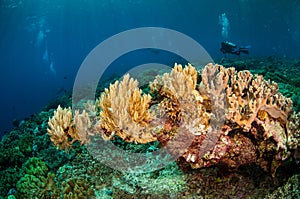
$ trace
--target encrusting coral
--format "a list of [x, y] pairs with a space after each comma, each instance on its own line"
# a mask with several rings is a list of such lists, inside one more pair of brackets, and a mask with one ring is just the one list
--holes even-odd
[[[48, 132], [53, 143], [63, 149], [68, 147], [76, 140], [83, 144], [89, 142], [89, 136], [100, 134], [107, 140], [117, 136], [127, 142], [144, 143], [159, 141], [172, 155], [187, 139], [192, 139], [188, 146], [180, 151], [181, 156], [194, 168], [200, 168], [215, 165], [224, 165], [230, 169], [235, 169], [242, 165], [256, 163], [274, 176], [278, 167], [282, 165], [285, 160], [295, 155], [300, 146], [299, 125], [299, 114], [293, 113], [292, 101], [278, 92], [278, 87], [276, 83], [264, 80], [262, 76], [251, 74], [248, 70], [236, 72], [234, 68], [226, 68], [217, 64], [207, 64], [201, 74], [190, 64], [186, 67], [176, 64], [172, 71], [161, 76], [157, 76], [154, 81], [149, 84], [152, 96], [145, 94], [138, 87], [138, 82], [126, 74], [122, 80], [110, 85], [96, 102], [93, 107], [98, 113], [79, 112], [75, 110], [75, 115], [73, 120], [71, 110], [58, 108], [53, 117], [49, 121], [49, 127]], [[91, 123], [89, 119], [92, 113], [93, 120], [99, 120], [95, 123]], [[174, 147], [172, 140], [180, 139]], [[202, 81], [197, 80], [201, 75]]]

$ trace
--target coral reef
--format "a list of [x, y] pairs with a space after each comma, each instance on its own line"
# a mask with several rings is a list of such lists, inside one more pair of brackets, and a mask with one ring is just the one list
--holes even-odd
[[20, 136], [20, 131], [15, 130], [10, 133], [12, 134], [7, 134], [3, 136], [2, 141], [0, 145], [1, 151], [2, 151], [0, 155], [0, 169], [2, 169], [8, 166], [12, 165], [16, 165], [21, 166], [22, 162], [26, 161], [26, 156], [30, 154], [32, 150], [32, 141], [34, 136], [30, 134], [25, 134], [27, 135]]
[[[206, 114], [201, 103], [203, 99], [200, 94], [196, 89], [197, 78], [198, 74], [195, 68], [190, 65], [183, 69], [182, 65], [175, 64], [175, 65], [170, 74], [166, 73], [162, 76], [157, 76], [155, 80], [150, 83], [150, 89], [153, 94], [158, 94], [160, 102], [158, 105], [158, 111], [162, 118], [164, 117], [168, 120], [173, 123], [184, 122], [186, 126], [189, 126], [189, 128], [199, 127], [206, 128], [208, 122], [204, 120], [209, 116], [202, 114]], [[186, 110], [193, 109], [193, 112]], [[199, 118], [202, 118], [201, 122]]]
[[87, 198], [93, 198], [94, 194], [94, 190], [90, 188], [90, 184], [82, 177], [76, 177], [64, 178], [63, 180], [59, 180], [56, 174], [49, 172], [47, 167], [44, 162], [37, 158], [33, 157], [28, 160], [23, 166], [21, 170], [21, 174], [22, 176], [16, 184], [17, 191], [16, 196], [22, 198]]
[[[113, 182], [112, 186], [124, 191], [127, 193], [134, 194], [138, 192], [145, 195], [150, 195], [157, 198], [161, 198], [165, 197], [169, 195], [176, 195], [185, 190], [187, 185], [186, 186], [185, 178], [181, 171], [179, 170], [177, 165], [174, 163], [169, 165], [165, 168], [161, 170], [156, 173], [128, 173], [124, 172], [120, 173], [117, 177], [113, 177], [112, 182]], [[114, 198], [120, 198], [116, 193], [114, 193]], [[162, 192], [164, 195], [163, 197]]]
[[219, 63], [226, 67], [233, 67], [237, 70], [244, 70], [246, 69], [253, 73], [261, 75], [266, 79], [271, 79], [269, 80], [274, 81], [278, 84], [280, 91], [283, 95], [292, 99], [295, 111], [298, 112], [300, 111], [300, 99], [299, 95], [300, 91], [300, 74], [299, 69], [300, 63], [299, 59], [295, 59], [272, 56], [267, 57], [255, 57], [241, 58], [243, 57], [232, 59], [223, 59], [218, 62]]
[[17, 167], [11, 167], [4, 170], [1, 170], [0, 173], [1, 184], [0, 189], [0, 196], [4, 196], [8, 194], [10, 189], [16, 190], [12, 187], [16, 187], [15, 186], [20, 177], [20, 169]]
[[[299, 150], [300, 148], [300, 141], [299, 143], [300, 137], [300, 112], [298, 113], [293, 113], [289, 119], [290, 120], [286, 123], [287, 133], [287, 142], [290, 149]], [[295, 157], [298, 159], [300, 158], [300, 157]], [[299, 154], [298, 156], [300, 156]]]
[[[171, 72], [158, 76], [142, 91], [137, 87], [137, 81], [129, 77], [112, 84], [115, 91], [101, 89], [96, 96], [102, 96], [95, 102], [82, 103], [83, 110], [71, 110], [70, 108], [50, 109], [60, 104], [65, 108], [71, 105], [69, 96], [51, 104], [39, 113], [19, 122], [12, 131], [4, 136], [0, 143], [1, 154], [0, 159], [0, 198], [58, 198], [75, 197], [77, 191], [84, 198], [198, 198], [294, 198], [299, 196], [299, 159], [300, 122], [299, 103], [293, 101], [299, 94], [299, 88], [294, 86], [298, 81], [296, 77], [288, 78], [291, 73], [296, 73], [300, 62], [296, 60], [288, 61], [272, 58], [233, 61], [224, 64], [233, 68], [226, 68], [217, 64], [209, 64], [200, 72], [190, 65], [183, 67], [177, 63]], [[132, 153], [145, 153], [146, 155], [163, 147], [171, 154], [181, 154], [177, 161], [170, 165], [158, 170], [141, 174], [125, 173], [114, 170], [96, 160], [88, 150], [90, 140], [94, 139], [93, 135], [101, 135], [118, 147]], [[142, 130], [133, 134], [125, 128], [117, 133], [118, 125], [125, 121], [124, 127], [137, 126]], [[101, 157], [106, 160], [113, 160], [118, 157], [110, 148], [104, 151]], [[114, 115], [115, 110], [120, 111], [119, 107], [131, 107], [120, 114], [129, 119], [117, 121]], [[120, 89], [140, 106], [135, 107], [128, 101], [120, 101], [123, 96], [116, 93]], [[105, 107], [110, 104], [105, 114], [109, 119], [101, 118]], [[292, 97], [295, 111], [292, 111], [291, 101], [286, 97]], [[278, 86], [273, 82], [264, 79], [278, 80]], [[139, 120], [135, 120], [134, 111], [137, 111]], [[187, 141], [191, 141], [186, 148], [181, 148]], [[239, 71], [246, 66], [250, 71]], [[129, 91], [130, 80], [134, 91]], [[140, 105], [144, 98], [145, 106]], [[149, 127], [152, 131], [143, 130]], [[125, 124], [133, 122], [132, 126]], [[108, 123], [113, 121], [115, 126]]]
[[[146, 143], [158, 140], [171, 154], [179, 154], [194, 168], [200, 168], [215, 165], [222, 165], [229, 169], [236, 169], [243, 165], [258, 164], [266, 171], [275, 176], [277, 168], [283, 164], [285, 160], [295, 155], [299, 148], [298, 116], [293, 113], [292, 101], [278, 92], [278, 85], [270, 80], [266, 81], [261, 75], [253, 75], [247, 70], [237, 71], [233, 68], [226, 68], [217, 64], [207, 64], [201, 74], [202, 81], [198, 81], [199, 72], [190, 64], [184, 68], [176, 63], [171, 72], [157, 77], [150, 84], [152, 99], [149, 94], [142, 95], [142, 91], [138, 89], [138, 82], [126, 74], [121, 82], [117, 81], [105, 90], [93, 109], [99, 111], [99, 118], [92, 112], [93, 120], [97, 119], [101, 121], [91, 125], [88, 112], [82, 112], [82, 116], [78, 117], [79, 113], [75, 109], [75, 116], [73, 120], [71, 110], [58, 108], [54, 115], [49, 121], [49, 127], [48, 131], [54, 144], [65, 148], [70, 146], [76, 140], [86, 144], [89, 140], [88, 136], [101, 133], [104, 139], [113, 139], [115, 135], [127, 142]], [[190, 141], [189, 145], [184, 145]]]
[[52, 187], [53, 181], [53, 174], [48, 173], [50, 174], [47, 176], [36, 176], [28, 174], [25, 174], [17, 183], [16, 187], [18, 192], [16, 195], [19, 198], [41, 198], [45, 197], [46, 194], [55, 196], [57, 194], [56, 190], [51, 190], [54, 188]]
[[250, 131], [251, 125], [257, 117], [259, 111], [266, 111], [271, 117], [276, 119], [279, 118], [285, 123], [292, 110], [292, 102], [290, 99], [286, 98], [278, 92], [278, 86], [276, 83], [264, 80], [262, 76], [254, 76], [248, 71], [240, 71], [235, 74], [231, 75], [230, 79], [230, 83], [226, 89], [228, 102], [229, 106], [228, 113], [226, 116], [229, 121], [237, 123], [245, 131]]
[[22, 172], [25, 174], [33, 175], [38, 176], [45, 176], [47, 173], [48, 169], [45, 163], [38, 158], [34, 157], [31, 158], [23, 164], [22, 168]]

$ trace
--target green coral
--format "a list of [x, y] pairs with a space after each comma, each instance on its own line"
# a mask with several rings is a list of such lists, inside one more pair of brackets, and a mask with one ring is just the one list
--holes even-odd
[[16, 186], [18, 191], [17, 197], [20, 198], [59, 198], [60, 192], [60, 191], [54, 184], [54, 182], [55, 174], [51, 173], [48, 173], [47, 177], [43, 176], [36, 176], [28, 174], [25, 174], [18, 182]]
[[45, 189], [48, 181], [49, 181], [49, 174], [47, 177], [48, 169], [45, 163], [41, 160], [35, 157], [32, 157], [24, 163], [22, 167], [21, 172], [23, 175], [18, 182], [17, 181], [16, 187], [18, 191], [18, 196], [21, 198], [36, 198], [36, 197], [41, 190]]
[[36, 176], [28, 174], [25, 174], [17, 183], [16, 187], [18, 191], [18, 194], [22, 197], [28, 198], [26, 197], [34, 198], [37, 194], [38, 190], [45, 187], [46, 179], [44, 176]]
[[13, 195], [10, 195], [6, 198], [9, 199], [15, 199], [17, 198]]
[[31, 157], [27, 162], [26, 161], [22, 167], [23, 173], [36, 176], [45, 176], [47, 174], [48, 170], [47, 166], [46, 166], [45, 162], [44, 162], [38, 158], [34, 157]]
[[25, 134], [27, 135], [20, 136], [20, 138], [18, 142], [18, 146], [20, 151], [26, 156], [30, 155], [32, 151], [33, 141], [35, 137], [34, 136], [30, 134]]

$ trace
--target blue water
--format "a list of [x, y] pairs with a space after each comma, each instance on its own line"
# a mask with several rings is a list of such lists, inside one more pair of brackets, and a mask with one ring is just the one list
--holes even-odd
[[[259, 0], [171, 0], [22, 0], [0, 0], [0, 88], [1, 92], [0, 105], [0, 130], [2, 134], [12, 128], [12, 119], [21, 120], [39, 111], [48, 102], [60, 95], [66, 90], [71, 90], [78, 70], [81, 64], [90, 51], [101, 42], [113, 35], [129, 29], [143, 27], [160, 27], [172, 29], [186, 34], [201, 44], [215, 60], [223, 56], [220, 51], [220, 42], [226, 39], [241, 45], [251, 45], [250, 56], [268, 56], [273, 55], [296, 58], [300, 58], [300, 1], [296, 0], [278, 1]], [[115, 66], [112, 72], [117, 73], [128, 69], [133, 65], [145, 63], [150, 60], [160, 61], [164, 63], [172, 63], [179, 60], [173, 56], [161, 56], [157, 60], [157, 53], [146, 52], [143, 56], [132, 56], [124, 60], [120, 67]], [[222, 34], [222, 26], [219, 22], [219, 18], [224, 12], [229, 22], [227, 39]]]

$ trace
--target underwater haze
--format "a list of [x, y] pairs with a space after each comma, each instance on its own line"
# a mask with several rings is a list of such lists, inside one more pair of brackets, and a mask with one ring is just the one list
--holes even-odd
[[[160, 27], [175, 30], [187, 35], [203, 46], [213, 59], [219, 59], [224, 56], [220, 50], [221, 42], [227, 40], [240, 45], [251, 45], [250, 54], [240, 55], [250, 57], [275, 56], [295, 58], [300, 58], [300, 0], [276, 0], [272, 1], [266, 0], [166, 0], [36, 0], [0, 0], [0, 7], [0, 87], [1, 91], [0, 106], [0, 131], [2, 135], [13, 128], [13, 121], [16, 126], [25, 119], [38, 112], [50, 101], [72, 90], [77, 71], [85, 58], [92, 49], [107, 38], [126, 30], [143, 27]], [[119, 66], [115, 65], [111, 75], [115, 75], [129, 69], [134, 65], [149, 61], [153, 61], [172, 64], [177, 61], [171, 56], [155, 58], [158, 53], [152, 53], [141, 56], [132, 56], [119, 62]]]

